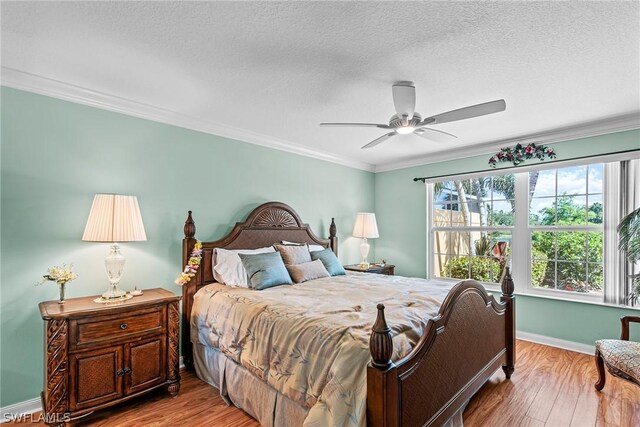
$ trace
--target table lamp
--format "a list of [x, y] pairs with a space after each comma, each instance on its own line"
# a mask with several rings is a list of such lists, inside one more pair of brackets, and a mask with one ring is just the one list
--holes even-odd
[[362, 242], [360, 246], [360, 250], [363, 260], [360, 266], [366, 269], [371, 265], [367, 262], [367, 257], [369, 252], [370, 246], [367, 242], [367, 238], [377, 238], [379, 237], [375, 215], [374, 213], [358, 213], [356, 219], [352, 234], [355, 237], [362, 238]]
[[112, 243], [111, 251], [105, 259], [106, 272], [110, 282], [110, 288], [101, 296], [105, 299], [111, 299], [122, 298], [127, 292], [118, 289], [118, 284], [122, 275], [125, 262], [125, 258], [120, 252], [118, 242], [147, 241], [146, 235], [137, 199], [135, 196], [109, 194], [96, 194], [94, 198], [82, 239], [83, 241]]

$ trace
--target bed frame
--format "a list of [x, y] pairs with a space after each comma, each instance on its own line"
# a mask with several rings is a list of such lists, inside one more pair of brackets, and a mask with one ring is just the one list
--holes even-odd
[[[370, 339], [371, 362], [367, 369], [367, 424], [376, 427], [440, 426], [461, 408], [494, 373], [501, 366], [508, 380], [514, 371], [515, 361], [515, 308], [514, 285], [507, 266], [501, 285], [502, 294], [500, 303], [487, 293], [480, 283], [472, 280], [463, 281], [454, 286], [443, 302], [438, 316], [428, 322], [423, 335], [416, 346], [408, 355], [394, 363], [390, 360], [393, 347], [390, 329], [385, 320], [384, 305], [378, 304], [378, 315]], [[202, 265], [190, 282], [183, 286], [182, 335], [183, 359], [187, 369], [193, 369], [193, 351], [190, 339], [190, 317], [195, 292], [203, 286], [215, 282], [212, 272], [212, 253], [215, 248], [240, 249], [253, 249], [270, 245], [283, 240], [316, 244], [330, 248], [337, 254], [336, 226], [332, 217], [329, 240], [317, 237], [292, 208], [281, 202], [269, 202], [256, 207], [243, 222], [237, 223], [225, 238], [210, 242], [202, 242], [203, 252]], [[190, 210], [184, 228], [182, 261], [185, 266], [195, 243], [195, 224]]]

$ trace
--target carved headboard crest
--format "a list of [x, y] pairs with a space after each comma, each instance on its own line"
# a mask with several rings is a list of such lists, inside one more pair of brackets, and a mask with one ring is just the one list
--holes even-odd
[[269, 207], [259, 212], [255, 218], [251, 221], [251, 226], [258, 227], [300, 227], [302, 224], [300, 218], [298, 218], [291, 212], [281, 207]]

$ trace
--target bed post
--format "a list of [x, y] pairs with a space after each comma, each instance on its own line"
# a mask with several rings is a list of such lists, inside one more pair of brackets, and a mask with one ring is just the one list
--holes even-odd
[[511, 276], [510, 267], [506, 265], [504, 274], [501, 283], [502, 296], [501, 297], [501, 302], [507, 305], [505, 323], [506, 329], [505, 333], [506, 347], [506, 362], [502, 367], [507, 379], [509, 379], [513, 373], [515, 368], [516, 353], [515, 344], [515, 307], [514, 284]]
[[[182, 329], [181, 346], [183, 358], [183, 362], [187, 370], [193, 370], [193, 351], [190, 339], [190, 320], [194, 294], [197, 288], [197, 284], [201, 276], [200, 274], [196, 274], [189, 282], [182, 287]], [[182, 247], [182, 267], [186, 266], [196, 242], [195, 236], [196, 228], [192, 216], [192, 211], [188, 211], [188, 216], [185, 222], [184, 229], [184, 235]]]
[[377, 317], [372, 329], [369, 345], [371, 357], [371, 363], [367, 368], [367, 425], [374, 427], [394, 427], [399, 425], [398, 418], [398, 402], [397, 389], [398, 385], [396, 373], [390, 371], [395, 371], [396, 367], [391, 360], [393, 345], [391, 331], [386, 321], [384, 313], [385, 305], [377, 304]]
[[335, 255], [337, 256], [338, 254], [338, 243], [336, 235], [337, 233], [337, 228], [333, 217], [329, 228], [329, 233], [330, 247]]

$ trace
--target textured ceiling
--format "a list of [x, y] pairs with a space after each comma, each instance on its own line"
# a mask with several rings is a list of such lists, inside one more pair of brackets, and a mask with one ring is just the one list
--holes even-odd
[[[381, 165], [434, 155], [439, 152], [640, 112], [640, 2], [375, 2], [188, 2], [2, 2], [2, 66], [164, 109], [205, 122], [245, 131], [257, 138], [270, 138], [339, 157]], [[394, 112], [390, 85], [397, 80], [414, 80], [417, 90], [416, 110], [425, 116], [500, 98], [507, 101], [507, 112], [433, 127], [459, 135], [455, 143], [434, 143], [413, 135], [398, 136], [368, 151], [359, 147], [386, 132], [380, 129], [320, 128], [318, 124], [325, 121], [356, 121], [386, 123]]]

